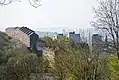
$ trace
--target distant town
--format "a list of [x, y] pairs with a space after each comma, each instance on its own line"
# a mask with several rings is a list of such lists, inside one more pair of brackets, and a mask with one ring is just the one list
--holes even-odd
[[[104, 35], [97, 33], [99, 34], [95, 33], [97, 34], [90, 34], [87, 36], [85, 36], [75, 32], [76, 31], [66, 32], [61, 33], [51, 32], [44, 32], [36, 31], [36, 32], [32, 30], [27, 27], [9, 27], [5, 29], [5, 33], [6, 33], [11, 37], [19, 40], [25, 44], [28, 48], [28, 49], [33, 50], [40, 52], [42, 52], [42, 51], [45, 47], [45, 41], [44, 43], [43, 38], [47, 36], [52, 38], [53, 39], [57, 39], [58, 37], [62, 37], [64, 35], [72, 39], [75, 43], [76, 44], [82, 43], [83, 42], [87, 43], [90, 47], [92, 47], [93, 50], [96, 51], [96, 49], [101, 52], [107, 52], [111, 51], [111, 49], [107, 44], [111, 43], [108, 41], [107, 34], [104, 34]], [[88, 36], [88, 40], [86, 40], [87, 38]]]

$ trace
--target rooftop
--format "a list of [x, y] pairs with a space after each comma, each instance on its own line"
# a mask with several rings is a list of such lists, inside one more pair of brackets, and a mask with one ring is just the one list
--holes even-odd
[[11, 29], [9, 30], [19, 30], [23, 32], [28, 35], [30, 35], [36, 32], [26, 27], [9, 27], [5, 30]]
[[22, 27], [18, 30], [20, 30], [28, 35], [32, 35], [30, 34], [34, 33], [34, 31], [26, 27]]

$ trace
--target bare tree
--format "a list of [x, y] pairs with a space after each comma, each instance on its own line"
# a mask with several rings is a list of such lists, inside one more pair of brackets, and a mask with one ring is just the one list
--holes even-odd
[[112, 42], [109, 46], [113, 47], [114, 48], [115, 48], [118, 58], [119, 61], [119, 0], [100, 0], [99, 2], [98, 0], [98, 4], [99, 4], [97, 8], [94, 8], [94, 19], [96, 19], [92, 22], [92, 26], [96, 27], [97, 28], [101, 29], [105, 31], [107, 31], [107, 32], [111, 37], [111, 42]]
[[[29, 0], [30, 5], [31, 5], [36, 8], [39, 8], [37, 7], [41, 6], [41, 0]], [[7, 5], [13, 2], [14, 1], [22, 2], [21, 1], [23, 0], [0, 0], [0, 5]]]

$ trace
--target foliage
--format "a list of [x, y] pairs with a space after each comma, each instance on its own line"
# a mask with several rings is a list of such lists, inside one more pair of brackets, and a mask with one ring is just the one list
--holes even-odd
[[9, 59], [8, 64], [7, 62], [7, 66], [5, 70], [7, 73], [6, 75], [9, 75], [5, 78], [9, 78], [7, 79], [14, 77], [12, 78], [16, 78], [13, 80], [22, 80], [26, 78], [28, 78], [31, 73], [35, 73], [39, 72], [39, 66], [40, 68], [37, 55], [33, 54], [29, 54], [27, 55], [22, 57], [16, 58], [18, 59], [13, 58]]
[[8, 58], [6, 54], [4, 54], [0, 49], [0, 64], [5, 63], [7, 62]]
[[119, 80], [119, 62], [117, 57], [113, 57], [109, 62], [109, 66], [111, 71], [111, 80]]
[[[0, 80], [30, 80], [28, 79], [31, 73], [36, 73], [34, 74], [41, 72], [42, 69], [40, 68], [42, 67], [41, 64], [41, 58], [36, 55], [37, 54], [29, 53], [31, 52], [27, 50], [27, 49], [20, 41], [10, 38], [5, 34], [0, 34], [1, 40], [3, 40], [2, 44], [0, 46], [1, 46], [0, 51]], [[7, 44], [9, 45], [2, 45], [4, 44], [8, 43]]]
[[1, 73], [0, 73], [2, 76], [0, 78], [3, 80], [5, 79], [6, 80], [10, 79], [15, 80], [25, 80], [29, 79], [29, 77], [31, 73], [36, 73], [34, 74], [41, 72], [41, 62], [36, 54], [30, 53], [32, 54], [27, 54], [25, 55], [23, 54], [19, 56], [14, 57], [10, 57], [8, 61], [4, 66], [3, 69], [4, 67], [4, 71]]
[[[90, 51], [88, 46], [87, 43], [83, 43], [75, 44], [74, 46], [74, 41], [71, 39], [65, 36], [62, 36], [57, 39], [53, 39], [49, 37], [45, 37], [44, 39], [46, 43], [47, 47], [48, 47], [55, 53], [54, 58], [54, 63], [52, 67], [48, 64], [52, 63], [48, 60], [45, 60], [33, 53], [31, 53], [26, 49], [24, 45], [21, 45], [21, 43], [12, 39], [10, 41], [9, 45], [5, 46], [2, 46], [2, 48], [0, 54], [0, 58], [1, 62], [0, 67], [0, 79], [3, 80], [30, 80], [30, 78], [29, 78], [31, 74], [35, 74], [38, 75], [38, 74], [42, 75], [47, 73], [47, 74], [51, 76], [56, 77], [60, 80], [110, 80], [108, 79], [112, 78], [112, 80], [114, 80], [113, 77], [116, 74], [118, 78], [117, 72], [118, 73], [117, 65], [116, 60], [118, 59], [111, 59], [108, 67], [108, 58], [110, 57], [109, 54], [99, 53], [93, 53]], [[110, 71], [111, 73], [111, 78], [110, 76]], [[111, 66], [110, 64], [111, 62]], [[113, 66], [112, 64], [113, 62]]]
[[[52, 39], [52, 38], [47, 36], [47, 37], [44, 38], [45, 42], [46, 42], [46, 46], [54, 50], [52, 51], [55, 51], [55, 54], [59, 54], [57, 53], [60, 52], [61, 55], [62, 52], [61, 51], [66, 52], [68, 52], [68, 50], [76, 49], [80, 50], [78, 49], [83, 50], [81, 49], [89, 50], [89, 48], [88, 44], [83, 42], [83, 43], [74, 44], [76, 43], [70, 38], [64, 35], [63, 36], [56, 39]], [[59, 51], [59, 50], [60, 50], [60, 51]]]
[[[76, 44], [74, 45], [72, 40], [69, 38], [65, 36], [63, 36], [59, 38], [54, 40], [52, 38], [48, 37], [47, 37], [48, 39], [45, 38], [47, 42], [48, 45], [53, 45], [49, 47], [55, 52], [56, 56], [55, 54], [55, 63], [54, 68], [50, 68], [52, 69], [49, 73], [53, 74], [54, 76], [58, 76], [59, 78], [59, 80], [67, 80], [65, 79], [72, 80], [93, 80], [108, 79], [109, 75], [109, 71], [108, 66], [106, 66], [108, 61], [107, 62], [107, 57], [102, 58], [99, 54], [95, 53], [91, 53], [87, 44], [86, 43], [82, 43]], [[106, 70], [105, 68], [106, 67]]]

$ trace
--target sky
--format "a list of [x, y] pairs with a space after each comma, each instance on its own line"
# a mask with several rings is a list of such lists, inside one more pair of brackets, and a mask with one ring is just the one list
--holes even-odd
[[0, 30], [4, 31], [6, 27], [14, 27], [18, 26], [20, 27], [25, 26], [30, 28], [36, 31], [48, 31], [53, 32], [53, 31], [57, 32], [63, 30], [63, 29], [72, 30], [78, 30], [80, 28], [85, 28], [83, 29], [89, 28], [91, 27], [90, 22], [93, 18], [92, 10], [92, 6], [95, 6], [96, 4], [96, 0], [42, 0], [41, 3], [43, 5], [37, 8], [32, 7], [29, 3], [28, 0], [22, 0], [22, 2], [15, 2], [15, 0], [14, 1], [14, 2], [6, 6], [0, 6]]

